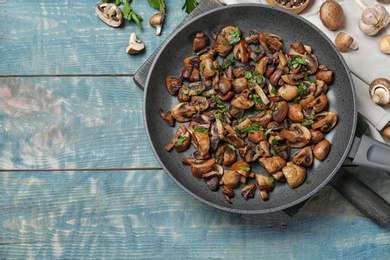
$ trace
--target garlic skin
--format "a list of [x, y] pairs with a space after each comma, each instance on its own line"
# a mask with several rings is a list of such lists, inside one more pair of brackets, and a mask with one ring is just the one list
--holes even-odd
[[378, 33], [381, 29], [385, 27], [389, 24], [390, 20], [390, 16], [386, 9], [383, 5], [377, 4], [374, 5], [374, 6], [367, 8], [364, 9], [360, 20], [358, 25], [360, 30], [364, 33], [370, 36], [372, 36]]

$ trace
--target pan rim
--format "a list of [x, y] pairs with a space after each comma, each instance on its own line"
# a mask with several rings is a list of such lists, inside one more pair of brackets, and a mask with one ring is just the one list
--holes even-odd
[[[355, 136], [357, 124], [357, 118], [358, 114], [357, 109], [357, 101], [355, 87], [351, 73], [343, 57], [328, 37], [318, 28], [307, 20], [296, 14], [274, 7], [261, 4], [249, 4], [238, 4], [218, 7], [207, 11], [195, 17], [188, 23], [175, 30], [164, 42], [151, 65], [145, 84], [143, 106], [143, 111], [144, 123], [146, 130], [148, 141], [157, 160], [163, 169], [178, 186], [193, 197], [202, 202], [208, 205], [221, 210], [235, 213], [246, 214], [261, 214], [274, 212], [289, 208], [302, 202], [310, 198], [327, 184], [340, 168], [344, 162], [352, 145]], [[353, 106], [352, 125], [350, 126], [352, 134], [348, 141], [345, 149], [341, 158], [333, 169], [324, 180], [324, 181], [312, 190], [294, 201], [276, 207], [260, 209], [239, 209], [222, 206], [199, 196], [191, 191], [176, 178], [168, 169], [161, 159], [157, 151], [150, 135], [148, 122], [146, 112], [147, 95], [149, 91], [151, 74], [164, 50], [172, 39], [174, 39], [179, 33], [187, 28], [193, 23], [216, 12], [220, 12], [226, 9], [231, 9], [233, 8], [260, 8], [267, 9], [287, 15], [292, 16], [309, 26], [322, 36], [322, 37], [330, 46], [338, 57], [347, 74], [351, 89]]]

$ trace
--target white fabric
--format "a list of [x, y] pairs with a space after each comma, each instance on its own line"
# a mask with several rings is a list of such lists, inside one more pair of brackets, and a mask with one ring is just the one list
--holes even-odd
[[[362, 9], [352, 0], [338, 0], [338, 3], [343, 7], [345, 18], [343, 25], [338, 31], [331, 31], [324, 27], [318, 16], [318, 12], [321, 5], [325, 0], [312, 0], [308, 7], [300, 15], [315, 25], [320, 29], [333, 41], [338, 32], [342, 31], [346, 32], [352, 36], [359, 47], [357, 51], [348, 51], [342, 54], [348, 65], [354, 77], [358, 102], [358, 112], [374, 126], [376, 130], [381, 131], [384, 127], [390, 123], [390, 107], [381, 107], [372, 102], [369, 96], [368, 90], [368, 86], [371, 81], [379, 77], [390, 78], [390, 55], [383, 54], [378, 47], [379, 41], [382, 36], [386, 34], [390, 34], [390, 25], [383, 29], [375, 36], [368, 36], [361, 32], [358, 26], [358, 22], [362, 13]], [[267, 4], [267, 0], [219, 0], [223, 4], [256, 3]], [[377, 3], [375, 0], [362, 0], [367, 6], [371, 6]], [[385, 5], [390, 14], [390, 4]], [[380, 135], [376, 134], [376, 139], [381, 139]]]

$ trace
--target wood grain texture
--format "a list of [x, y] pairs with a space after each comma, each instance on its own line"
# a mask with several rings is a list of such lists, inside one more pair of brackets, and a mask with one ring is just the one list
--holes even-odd
[[233, 214], [216, 210], [197, 201], [177, 187], [163, 171], [142, 171], [72, 172], [31, 172], [19, 173], [5, 172], [1, 173], [0, 190], [4, 191], [0, 199], [0, 235], [1, 241], [0, 252], [3, 257], [12, 258], [106, 258], [125, 259], [142, 258], [186, 258], [209, 259], [218, 258], [241, 259], [353, 259], [385, 259], [389, 257], [390, 235], [389, 229], [382, 229], [367, 220], [329, 185], [323, 189], [292, 219], [281, 213], [276, 213], [261, 215], [245, 215]]
[[140, 168], [159, 167], [151, 151], [144, 127], [142, 111], [143, 92], [134, 83], [131, 77], [38, 77], [34, 78], [0, 78], [0, 168], [12, 170], [19, 169], [59, 169]]
[[[6, 0], [0, 2], [0, 8], [7, 11], [0, 12], [0, 54], [2, 58], [0, 65], [0, 75], [61, 75], [134, 74], [141, 64], [146, 60], [187, 14], [181, 10], [182, 1], [167, 1], [167, 14], [162, 34], [161, 36], [155, 36], [155, 28], [149, 25], [149, 20], [153, 13], [159, 11], [150, 6], [147, 1], [135, 1], [132, 5], [134, 10], [143, 17], [143, 30], [139, 29], [134, 22], [125, 21], [123, 26], [119, 28], [112, 28], [101, 21], [95, 14], [95, 6], [99, 1], [88, 0], [84, 1], [53, 1], [49, 0], [39, 1], [14, 1]], [[126, 47], [131, 32], [136, 32], [139, 39], [145, 42], [146, 49], [143, 55], [126, 55]]]

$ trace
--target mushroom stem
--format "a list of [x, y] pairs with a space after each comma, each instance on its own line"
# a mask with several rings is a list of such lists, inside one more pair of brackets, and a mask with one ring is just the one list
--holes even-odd
[[360, 0], [355, 0], [355, 2], [362, 10], [366, 10], [368, 8], [367, 5], [366, 5]]
[[374, 80], [370, 83], [369, 89], [370, 96], [372, 100], [372, 101], [379, 105], [384, 106], [390, 104], [390, 80], [389, 80], [385, 78], [378, 78]]

